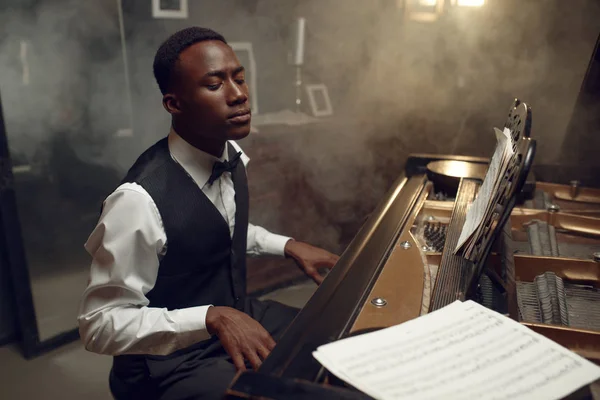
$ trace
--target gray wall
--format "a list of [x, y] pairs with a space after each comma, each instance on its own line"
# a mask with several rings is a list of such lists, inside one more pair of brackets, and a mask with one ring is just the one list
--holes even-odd
[[310, 35], [308, 39], [308, 63], [313, 72], [329, 85], [331, 94], [346, 116], [352, 116], [371, 132], [375, 131], [380, 135], [396, 135], [408, 152], [424, 151], [489, 156], [493, 143], [492, 127], [501, 124], [512, 98], [518, 97], [533, 107], [533, 135], [538, 141], [537, 163], [561, 161], [561, 146], [600, 27], [600, 3], [594, 0], [548, 1], [489, 0], [482, 9], [467, 9], [446, 15], [435, 23], [420, 23], [404, 19], [394, 1], [328, 0], [306, 0], [298, 8], [298, 14], [307, 17]]
[[[133, 100], [135, 139], [114, 140], [115, 131], [129, 127], [129, 114], [115, 1], [33, 0], [0, 12], [3, 30], [9, 34], [0, 39], [0, 89], [7, 99], [7, 120], [14, 156], [39, 160], [47, 155], [47, 140], [53, 131], [66, 130], [78, 153], [96, 163], [125, 169], [139, 151], [165, 133], [169, 122], [152, 75], [152, 59], [159, 44], [173, 31], [191, 25], [208, 26], [224, 34], [229, 41], [252, 41], [259, 70], [257, 90], [262, 113], [294, 107], [294, 69], [288, 64], [294, 19], [299, 15], [307, 18], [306, 64], [303, 70], [305, 83], [326, 83], [338, 118], [350, 121], [368, 131], [360, 136], [394, 136], [408, 152], [422, 151], [488, 155], [493, 144], [492, 126], [500, 124], [513, 96], [530, 103], [534, 111], [534, 135], [539, 141], [538, 162], [560, 160], [560, 149], [596, 38], [600, 16], [600, 3], [593, 0], [531, 2], [490, 0], [484, 8], [446, 16], [435, 23], [418, 23], [405, 19], [394, 0], [306, 0], [302, 1], [248, 0], [191, 0], [189, 20], [153, 20], [149, 0], [123, 0], [124, 22]], [[31, 85], [22, 86], [18, 43], [23, 39], [29, 41], [29, 61], [31, 65]], [[347, 140], [363, 142], [363, 137], [352, 137]]]
[[294, 17], [295, 1], [250, 0], [189, 1], [189, 19], [183, 20], [153, 19], [148, 2], [132, 0], [123, 0], [125, 31], [133, 97], [136, 136], [141, 138], [147, 144], [166, 134], [170, 123], [168, 115], [162, 107], [161, 96], [152, 73], [152, 62], [157, 49], [168, 36], [178, 30], [193, 25], [211, 28], [224, 35], [228, 42], [252, 42], [258, 71], [257, 90], [260, 112], [265, 113], [292, 107], [294, 99], [293, 70], [287, 61], [292, 24]]

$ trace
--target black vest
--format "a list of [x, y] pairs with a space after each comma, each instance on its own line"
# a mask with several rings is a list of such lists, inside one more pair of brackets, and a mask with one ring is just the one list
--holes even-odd
[[[167, 138], [156, 143], [141, 155], [126, 175], [123, 182], [134, 182], [142, 186], [154, 200], [162, 219], [167, 239], [167, 253], [160, 261], [156, 284], [146, 295], [150, 302], [149, 307], [164, 307], [170, 310], [211, 304], [215, 306], [228, 306], [243, 311], [246, 295], [246, 251], [249, 202], [245, 168], [241, 161], [231, 175], [234, 183], [236, 208], [234, 235], [231, 239], [228, 223], [183, 168], [170, 155]], [[199, 351], [215, 344], [216, 336], [204, 342], [200, 342], [166, 356], [134, 355], [122, 355], [114, 357], [111, 375], [134, 385], [125, 392], [148, 380], [148, 376], [162, 376], [175, 369], [185, 355], [193, 351]], [[152, 392], [154, 386], [143, 384], [143, 390]], [[234, 154], [234, 148], [228, 143], [229, 154]], [[151, 398], [140, 392], [136, 398]]]
[[[162, 219], [167, 239], [167, 253], [160, 261], [156, 285], [146, 295], [150, 302], [149, 307], [166, 308], [170, 310], [203, 305], [228, 306], [243, 310], [246, 290], [246, 251], [248, 220], [248, 190], [245, 169], [241, 161], [232, 175], [235, 192], [236, 209], [234, 234], [232, 240], [228, 223], [188, 174], [170, 155], [167, 138], [164, 138], [144, 152], [128, 172], [122, 183], [135, 182], [144, 188], [154, 200]], [[234, 148], [228, 143], [229, 154], [235, 154]]]

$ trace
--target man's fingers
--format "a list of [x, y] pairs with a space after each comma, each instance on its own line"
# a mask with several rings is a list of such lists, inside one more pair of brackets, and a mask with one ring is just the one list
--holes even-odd
[[317, 272], [311, 274], [311, 278], [319, 285], [323, 282], [324, 278]]
[[323, 259], [315, 263], [318, 267], [325, 267], [330, 268], [334, 267], [337, 262], [339, 259], [339, 257], [334, 255], [330, 255], [332, 256]]
[[259, 357], [256, 352], [256, 350], [250, 349], [248, 349], [244, 354], [246, 358], [250, 363], [255, 370], [259, 368], [262, 363], [261, 359]]
[[269, 351], [269, 352], [273, 350], [276, 345], [276, 343], [272, 337], [267, 332], [268, 336], [264, 342], [264, 343]]
[[231, 356], [233, 362], [236, 369], [236, 371], [245, 371], [246, 369], [244, 361], [244, 358], [241, 352], [237, 351], [236, 351], [229, 355]]
[[323, 276], [319, 273], [317, 264], [313, 266], [310, 266], [306, 268], [305, 269], [305, 273], [318, 285], [324, 280]]
[[265, 346], [260, 345], [257, 350], [258, 354], [262, 360], [265, 360], [268, 356], [270, 354], [270, 350]]

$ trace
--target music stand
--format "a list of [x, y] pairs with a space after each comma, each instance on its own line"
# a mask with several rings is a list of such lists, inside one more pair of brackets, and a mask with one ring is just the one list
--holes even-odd
[[[493, 213], [485, 216], [480, 228], [476, 230], [472, 239], [474, 243], [474, 248], [469, 259], [454, 254], [454, 250], [458, 237], [447, 237], [445, 247], [442, 256], [442, 265], [434, 289], [431, 302], [433, 310], [441, 308], [457, 299], [463, 300], [476, 297], [478, 286], [494, 242], [502, 235], [505, 226], [516, 203], [518, 196], [524, 185], [532, 165], [536, 147], [535, 141], [530, 139], [531, 123], [531, 110], [526, 104], [516, 99], [511, 107], [504, 127], [510, 129], [512, 137], [514, 153], [509, 162], [509, 166], [501, 179], [499, 188], [491, 200]], [[466, 210], [467, 201], [472, 201], [477, 185], [474, 179], [463, 178], [460, 183], [459, 190], [459, 196], [463, 196], [464, 200], [456, 199], [452, 220], [455, 212], [463, 220], [449, 232], [457, 228], [462, 230], [465, 213], [457, 212], [457, 205]], [[502, 294], [507, 292], [507, 285], [502, 278], [495, 275], [491, 270], [488, 276]]]

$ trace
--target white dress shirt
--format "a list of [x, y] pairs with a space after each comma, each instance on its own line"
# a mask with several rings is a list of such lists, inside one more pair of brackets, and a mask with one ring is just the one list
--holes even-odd
[[[165, 355], [211, 337], [204, 322], [209, 305], [205, 305], [169, 311], [165, 308], [148, 307], [149, 301], [146, 296], [156, 283], [160, 260], [168, 250], [168, 241], [158, 209], [150, 195], [137, 183], [125, 183], [120, 186], [105, 200], [103, 210], [98, 223], [85, 245], [86, 250], [93, 257], [88, 286], [83, 295], [78, 318], [80, 335], [87, 349], [97, 353], [113, 355], [126, 354], [142, 354]], [[169, 150], [173, 159], [181, 165], [228, 222], [231, 236], [235, 226], [235, 192], [230, 172], [226, 172], [210, 186], [208, 182], [214, 162], [229, 160], [227, 145], [221, 158], [217, 158], [192, 146], [173, 131], [168, 136]], [[270, 254], [284, 256], [284, 246], [290, 238], [273, 234], [263, 228], [249, 224], [247, 240], [247, 255]], [[246, 166], [250, 159], [242, 152], [241, 160]], [[235, 142], [230, 142], [237, 151], [242, 151]]]

